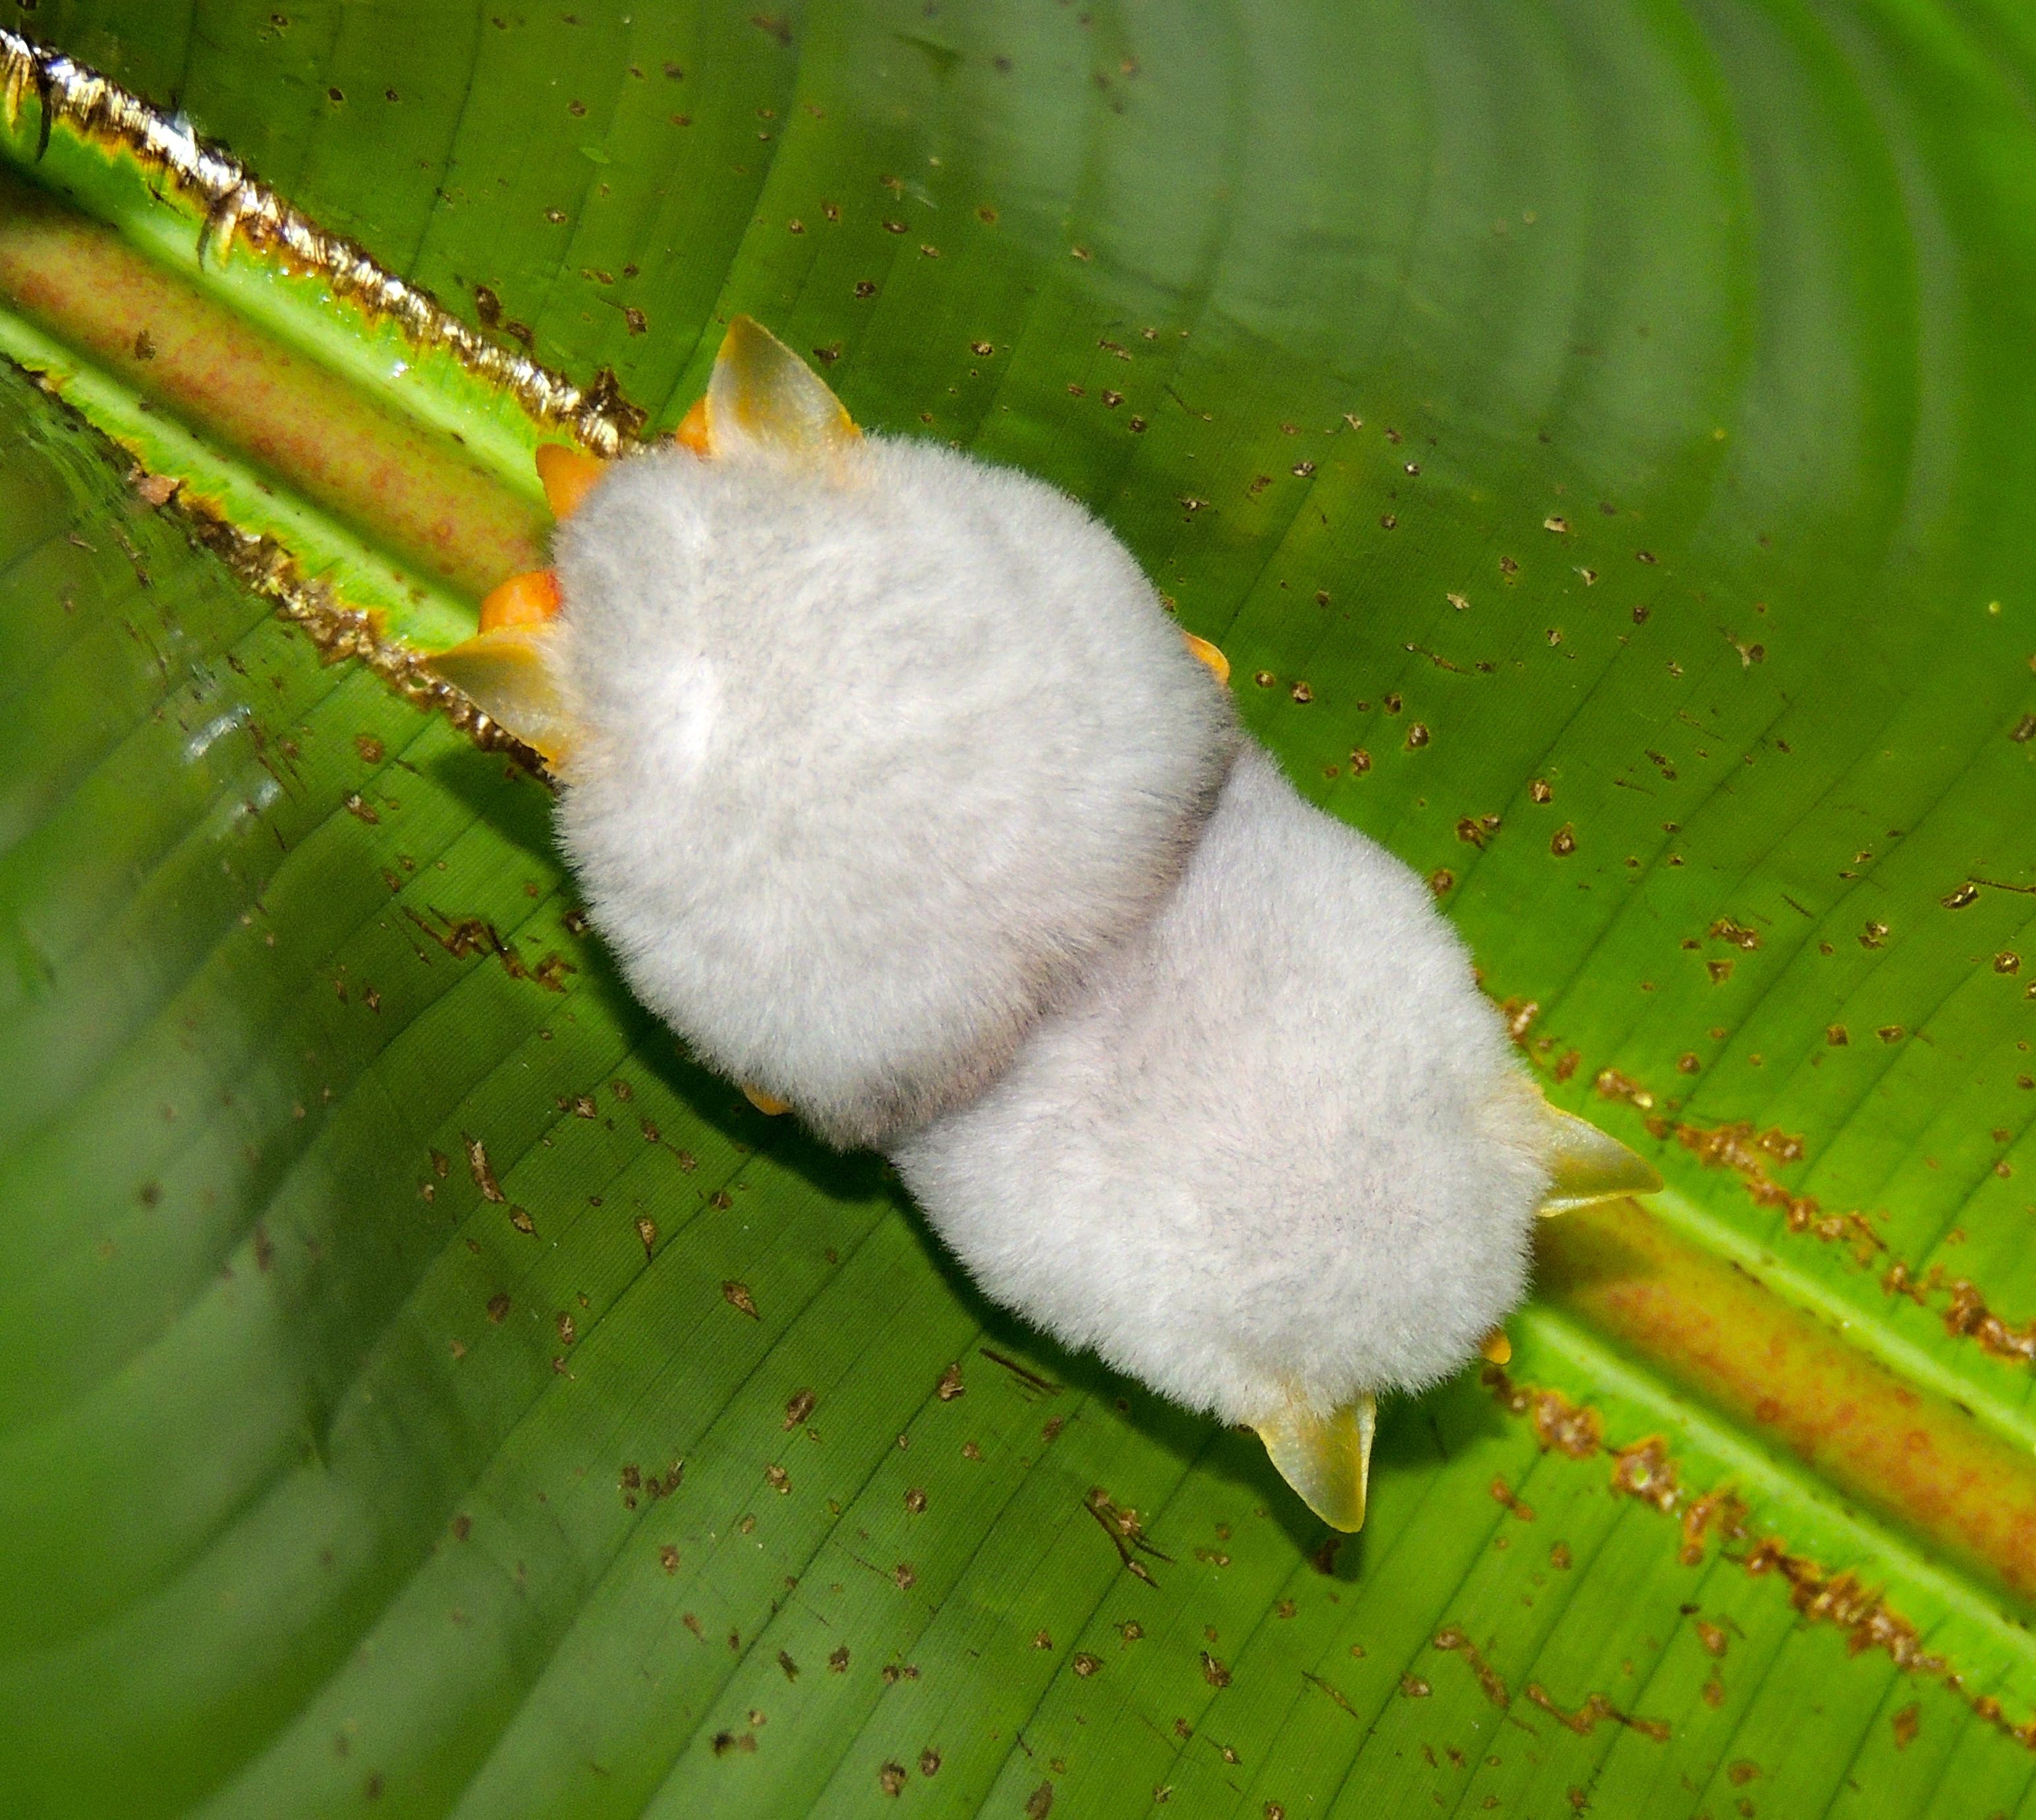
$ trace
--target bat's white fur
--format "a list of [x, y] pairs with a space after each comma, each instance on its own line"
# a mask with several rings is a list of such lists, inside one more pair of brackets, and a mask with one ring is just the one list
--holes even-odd
[[558, 823], [593, 914], [639, 995], [722, 1071], [786, 1099], [831, 1141], [870, 1144], [966, 1101], [996, 1076], [1028, 1029], [1101, 952], [1144, 922], [1175, 882], [1220, 789], [1237, 741], [1228, 696], [1192, 656], [1129, 556], [1082, 507], [1040, 481], [933, 447], [866, 438], [826, 461], [774, 461], [767, 451], [703, 461], [675, 448], [621, 462], [558, 533], [561, 673], [579, 723]]
[[1375, 844], [1303, 802], [1265, 752], [1252, 745], [1239, 757], [1182, 883], [1154, 921], [1095, 967], [1078, 1000], [1039, 1024], [1005, 1074], [980, 1099], [895, 1144], [892, 1155], [931, 1220], [990, 1296], [1186, 1404], [1239, 1422], [1262, 1419], [1296, 1392], [1323, 1413], [1361, 1391], [1419, 1388], [1456, 1369], [1522, 1293], [1531, 1222], [1547, 1185], [1537, 1098], [1512, 1057], [1497, 1014], [1477, 990], [1466, 953], [1415, 874]]

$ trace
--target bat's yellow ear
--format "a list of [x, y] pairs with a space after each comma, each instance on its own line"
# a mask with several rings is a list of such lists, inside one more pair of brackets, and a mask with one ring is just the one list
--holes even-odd
[[428, 669], [471, 699], [491, 720], [539, 754], [555, 771], [563, 771], [569, 759], [573, 723], [552, 658], [552, 644], [556, 635], [556, 623], [548, 618], [499, 624], [477, 636], [426, 660]]
[[[477, 636], [427, 660], [429, 669], [470, 699], [489, 718], [544, 758], [554, 771], [562, 771], [571, 740], [571, 722], [557, 677], [552, 653], [562, 598], [556, 572], [545, 568], [516, 575], [490, 592], [479, 605]], [[564, 520], [576, 510], [608, 471], [610, 463], [562, 444], [545, 444], [536, 450], [536, 467], [555, 518]]]
[[1296, 1397], [1276, 1415], [1255, 1425], [1272, 1464], [1316, 1516], [1340, 1531], [1354, 1532], [1362, 1528], [1366, 1513], [1369, 1460], [1375, 1426], [1375, 1400], [1367, 1392], [1321, 1418]]
[[1664, 1184], [1657, 1170], [1636, 1153], [1584, 1120], [1544, 1103], [1541, 1106], [1543, 1159], [1552, 1178], [1552, 1185], [1538, 1210], [1543, 1217], [1552, 1217], [1599, 1203], [1659, 1190]]
[[840, 451], [858, 439], [860, 432], [834, 393], [788, 348], [747, 315], [734, 318], [721, 347], [705, 396], [688, 413], [677, 432], [677, 440], [698, 454], [717, 458], [753, 450], [809, 459]]

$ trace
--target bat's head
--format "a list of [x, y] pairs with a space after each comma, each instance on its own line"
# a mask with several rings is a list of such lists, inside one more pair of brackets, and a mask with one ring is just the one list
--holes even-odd
[[560, 517], [552, 571], [515, 578], [484, 601], [479, 635], [434, 660], [436, 670], [544, 756], [562, 783], [557, 828], [590, 909], [635, 991], [710, 1063], [840, 1144], [878, 1142], [979, 1092], [1088, 962], [1151, 914], [1185, 865], [1237, 746], [1231, 699], [1212, 679], [1213, 648], [1194, 650], [1128, 552], [1077, 503], [1038, 480], [931, 443], [862, 435], [819, 376], [756, 324], [739, 317], [728, 330], [703, 396], [665, 442], [607, 465], [564, 450], [541, 451], [540, 472]]
[[[707, 390], [684, 416], [673, 439], [696, 457], [820, 465], [835, 462], [861, 435], [839, 400], [808, 366], [750, 317], [738, 315], [726, 333]], [[569, 772], [576, 717], [556, 649], [563, 596], [556, 571], [546, 568], [513, 576], [481, 602], [477, 637], [432, 658], [432, 669], [473, 700], [490, 718], [540, 755], [556, 775]], [[576, 514], [615, 464], [564, 445], [548, 443], [535, 452], [537, 471], [554, 518], [562, 522]]]

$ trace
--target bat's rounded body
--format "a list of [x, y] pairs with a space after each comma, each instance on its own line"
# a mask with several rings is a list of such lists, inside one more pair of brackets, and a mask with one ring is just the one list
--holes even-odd
[[1422, 1388], [1456, 1369], [1523, 1292], [1532, 1222], [1552, 1181], [1541, 1149], [1542, 1109], [1456, 936], [1417, 877], [1385, 850], [1303, 801], [1262, 749], [1241, 756], [1182, 880], [1152, 921], [1092, 970], [1080, 997], [1037, 1027], [1009, 1068], [979, 1098], [903, 1140], [892, 1154], [929, 1219], [992, 1297], [1184, 1403], [1256, 1426], [1298, 1399], [1326, 1412], [1368, 1390]]

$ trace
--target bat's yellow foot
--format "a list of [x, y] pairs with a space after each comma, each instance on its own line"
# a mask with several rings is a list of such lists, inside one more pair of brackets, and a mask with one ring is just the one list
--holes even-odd
[[1322, 1418], [1296, 1399], [1279, 1414], [1255, 1425], [1273, 1465], [1316, 1515], [1339, 1531], [1354, 1532], [1362, 1528], [1366, 1513], [1369, 1459], [1375, 1426], [1375, 1400], [1366, 1392]]
[[688, 410], [673, 434], [674, 439], [696, 456], [706, 459], [714, 454], [708, 422], [708, 402], [704, 394]]
[[1213, 672], [1219, 681], [1227, 683], [1230, 676], [1231, 669], [1227, 658], [1220, 648], [1212, 643], [1191, 633], [1184, 632], [1182, 635], [1190, 651]]
[[536, 466], [554, 518], [561, 522], [571, 515], [608, 472], [609, 462], [562, 444], [545, 444], [536, 450]]
[[1552, 1177], [1552, 1185], [1538, 1211], [1549, 1218], [1605, 1201], [1657, 1192], [1664, 1184], [1654, 1167], [1629, 1148], [1582, 1119], [1544, 1104], [1543, 1159]]

